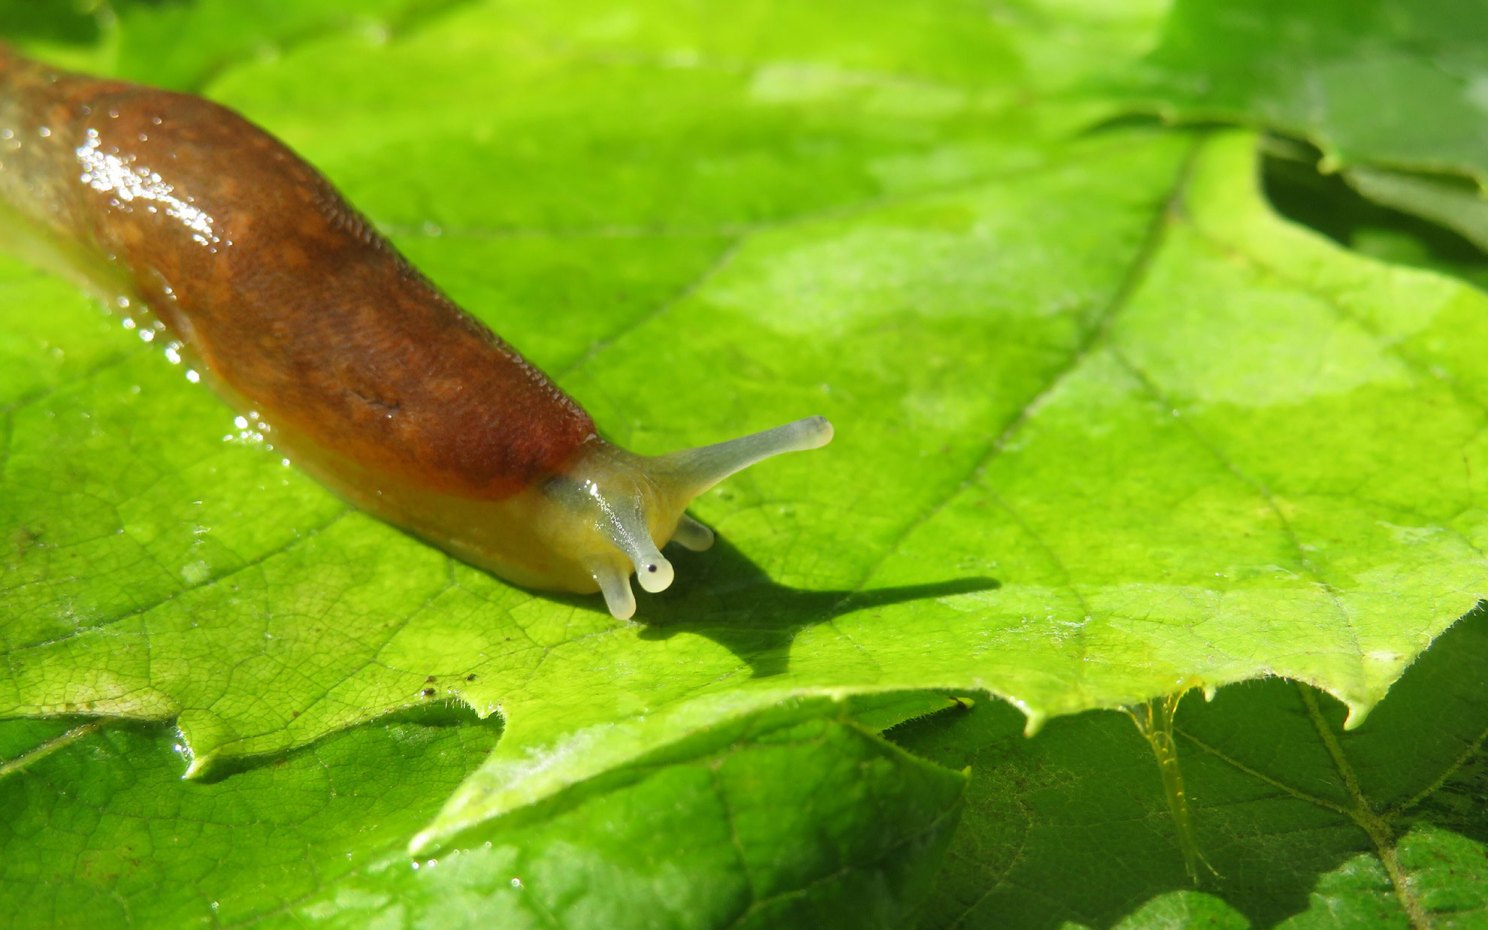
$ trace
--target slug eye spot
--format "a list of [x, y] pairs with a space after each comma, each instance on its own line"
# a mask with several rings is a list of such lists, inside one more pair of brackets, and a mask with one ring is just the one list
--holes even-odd
[[650, 593], [657, 593], [670, 587], [674, 577], [674, 572], [670, 563], [656, 553], [654, 559], [643, 561], [638, 560], [634, 562], [637, 573], [637, 581], [642, 589]]

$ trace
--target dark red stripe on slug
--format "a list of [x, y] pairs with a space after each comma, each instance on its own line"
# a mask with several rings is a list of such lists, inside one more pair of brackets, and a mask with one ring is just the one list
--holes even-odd
[[105, 257], [115, 255], [124, 279], [221, 384], [278, 426], [380, 472], [463, 496], [502, 499], [568, 466], [595, 426], [584, 411], [494, 334], [455, 306], [381, 238], [320, 174], [275, 139], [236, 114], [201, 98], [115, 82], [65, 75], [13, 57], [4, 62], [12, 98], [47, 135], [24, 139], [24, 162], [50, 161], [49, 178], [73, 180], [56, 192], [62, 222]]

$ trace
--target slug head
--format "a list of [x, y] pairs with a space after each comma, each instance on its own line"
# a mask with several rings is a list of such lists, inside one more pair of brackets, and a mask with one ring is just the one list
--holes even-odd
[[710, 548], [714, 539], [712, 531], [684, 513], [692, 500], [728, 476], [763, 459], [784, 453], [821, 447], [832, 439], [833, 427], [823, 417], [812, 417], [725, 442], [655, 457], [638, 456], [603, 442], [596, 442], [568, 473], [550, 479], [545, 486], [544, 543], [552, 551], [565, 553], [604, 595], [609, 612], [618, 619], [629, 619], [637, 608], [629, 580], [633, 573], [644, 591], [655, 593], [667, 589], [675, 578], [672, 566], [659, 549], [670, 541], [694, 551]]

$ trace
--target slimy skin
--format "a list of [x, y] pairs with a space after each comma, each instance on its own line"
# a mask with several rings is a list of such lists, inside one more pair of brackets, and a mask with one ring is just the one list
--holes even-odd
[[198, 97], [56, 71], [0, 46], [0, 200], [28, 229], [32, 250], [74, 272], [129, 313], [132, 324], [186, 352], [228, 402], [268, 423], [275, 448], [352, 503], [479, 567], [527, 587], [583, 593], [602, 591], [611, 614], [623, 620], [634, 614], [631, 572], [648, 592], [666, 589], [673, 570], [658, 548], [670, 541], [697, 550], [712, 545], [712, 532], [684, 513], [689, 501], [730, 474], [771, 455], [823, 446], [833, 436], [829, 422], [817, 416], [721, 444], [655, 457], [636, 456], [603, 440], [582, 408], [485, 326], [458, 308], [381, 237], [320, 174], [278, 141], [228, 109]]

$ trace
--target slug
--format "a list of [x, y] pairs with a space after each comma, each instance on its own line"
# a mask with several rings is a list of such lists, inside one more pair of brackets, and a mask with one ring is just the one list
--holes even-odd
[[160, 332], [230, 404], [269, 423], [276, 450], [353, 504], [461, 559], [524, 587], [581, 593], [601, 592], [612, 616], [628, 620], [636, 610], [630, 575], [649, 593], [669, 588], [675, 572], [659, 548], [670, 541], [697, 551], [712, 545], [713, 533], [684, 512], [692, 499], [733, 473], [771, 455], [823, 446], [832, 438], [832, 425], [818, 416], [718, 444], [652, 457], [630, 453], [600, 438], [592, 418], [550, 379], [414, 269], [320, 174], [279, 141], [230, 110], [196, 96], [58, 71], [0, 46], [0, 199], [52, 266], [60, 263], [125, 311], [144, 336]]

